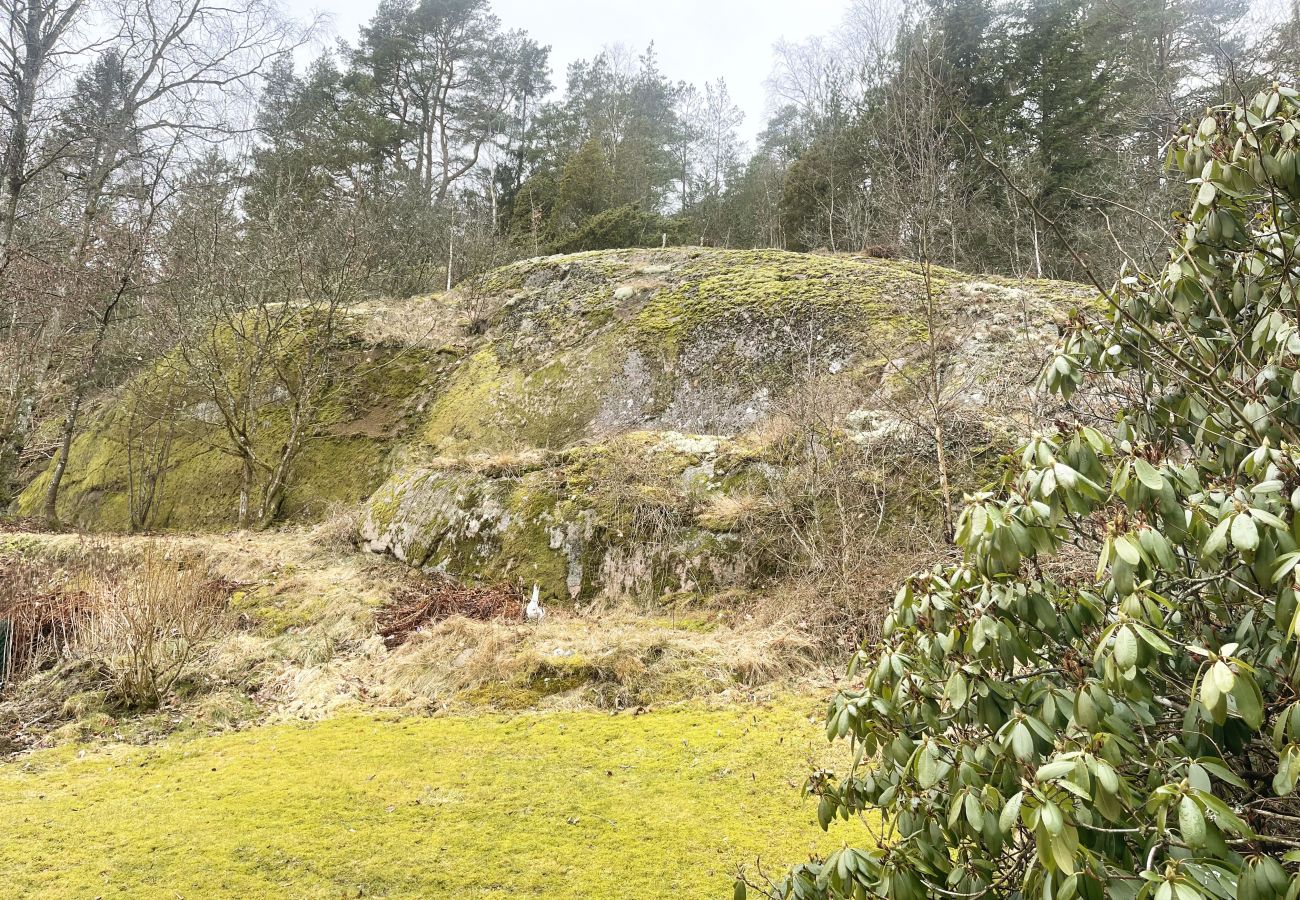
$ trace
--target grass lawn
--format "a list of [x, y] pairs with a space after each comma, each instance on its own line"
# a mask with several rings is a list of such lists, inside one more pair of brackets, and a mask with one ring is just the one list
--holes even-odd
[[636, 716], [585, 712], [421, 718], [343, 717], [308, 725], [283, 725], [160, 744], [42, 751], [0, 766], [0, 863], [6, 896], [33, 898], [309, 898], [372, 897], [689, 898], [728, 897], [735, 866], [761, 856], [765, 870], [774, 871], [856, 835], [842, 828], [824, 836], [815, 824], [815, 806], [798, 792], [811, 762], [825, 763], [828, 751], [819, 722], [819, 703], [787, 700], [771, 706], [683, 707]]

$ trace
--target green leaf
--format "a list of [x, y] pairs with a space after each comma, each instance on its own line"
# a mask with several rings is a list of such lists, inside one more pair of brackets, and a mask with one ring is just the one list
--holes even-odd
[[1107, 792], [1111, 794], [1118, 793], [1120, 785], [1118, 774], [1114, 768], [1108, 763], [1103, 760], [1098, 760], [1095, 769], [1095, 775], [1100, 786]]
[[1069, 774], [1075, 769], [1076, 765], [1075, 761], [1071, 760], [1057, 760], [1046, 764], [1040, 767], [1036, 773], [1035, 778], [1040, 782], [1053, 780]]
[[944, 695], [954, 708], [960, 708], [964, 706], [968, 698], [968, 686], [965, 678], [960, 670], [956, 670], [950, 677], [945, 687]]
[[833, 800], [827, 795], [823, 795], [820, 799], [818, 805], [818, 822], [823, 831], [828, 830], [829, 824], [833, 820], [836, 807]]
[[1162, 654], [1167, 655], [1171, 655], [1173, 651], [1169, 644], [1150, 629], [1145, 626], [1135, 622], [1131, 625], [1145, 643], [1153, 649]]
[[1012, 750], [1016, 757], [1023, 761], [1029, 761], [1035, 755], [1033, 737], [1027, 726], [1022, 722], [1018, 722], [1013, 728], [1011, 735]]
[[1287, 796], [1294, 792], [1300, 775], [1300, 747], [1295, 744], [1291, 744], [1280, 754], [1278, 770], [1273, 781], [1273, 788], [1276, 795], [1280, 797]]
[[1053, 802], [1049, 800], [1044, 802], [1040, 810], [1040, 820], [1049, 833], [1056, 835], [1060, 834], [1064, 828], [1064, 820], [1060, 807]]
[[1127, 671], [1133, 668], [1136, 664], [1138, 656], [1137, 638], [1132, 630], [1126, 624], [1118, 630], [1115, 640], [1114, 659], [1116, 664], [1121, 671]]
[[1204, 843], [1206, 836], [1206, 825], [1203, 813], [1193, 798], [1189, 795], [1185, 795], [1180, 799], [1178, 811], [1179, 830], [1185, 841], [1192, 847], [1199, 847]]
[[1227, 533], [1232, 522], [1232, 518], [1224, 518], [1212, 532], [1202, 549], [1202, 555], [1207, 556], [1215, 556], [1227, 547]]
[[1024, 796], [1023, 790], [1015, 794], [1007, 801], [999, 818], [999, 828], [1004, 833], [1010, 833], [1018, 819]]
[[1248, 785], [1242, 779], [1224, 765], [1222, 760], [1212, 757], [1201, 757], [1196, 762], [1217, 778], [1237, 787], [1245, 789]]
[[1237, 513], [1232, 519], [1231, 526], [1231, 538], [1233, 546], [1240, 550], [1253, 551], [1259, 546], [1259, 538], [1258, 529], [1254, 520], [1247, 512]]
[[1152, 491], [1161, 491], [1165, 483], [1164, 477], [1149, 463], [1145, 459], [1137, 458], [1134, 462], [1134, 472], [1145, 487]]
[[1286, 575], [1293, 571], [1300, 561], [1300, 551], [1292, 551], [1279, 557], [1275, 566], [1272, 576], [1274, 583], [1280, 582]]
[[1127, 536], [1121, 535], [1115, 539], [1114, 546], [1117, 553], [1120, 557], [1130, 564], [1135, 566], [1141, 563], [1142, 557], [1138, 547], [1133, 544]]
[[1236, 677], [1231, 668], [1224, 661], [1217, 661], [1212, 665], [1209, 677], [1213, 679], [1220, 694], [1229, 694], [1235, 685]]
[[1232, 691], [1232, 695], [1236, 705], [1238, 714], [1245, 723], [1252, 729], [1257, 729], [1262, 726], [1264, 719], [1263, 697], [1257, 684], [1252, 676], [1247, 673], [1238, 673]]
[[1223, 722], [1226, 709], [1226, 703], [1211, 672], [1207, 671], [1201, 678], [1200, 700], [1212, 720], [1219, 724]]
[[939, 752], [933, 743], [927, 742], [917, 755], [916, 770], [917, 779], [922, 788], [927, 789], [934, 787], [938, 782], [941, 776], [939, 761]]

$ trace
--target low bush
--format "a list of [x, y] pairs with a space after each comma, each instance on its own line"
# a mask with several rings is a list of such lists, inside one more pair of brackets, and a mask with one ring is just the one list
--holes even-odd
[[209, 574], [203, 559], [159, 541], [150, 541], [137, 552], [115, 552], [100, 544], [86, 542], [58, 559], [0, 558], [0, 626], [5, 638], [3, 662], [6, 686], [54, 665], [91, 665], [103, 678], [108, 696], [119, 706], [134, 708], [156, 707], [193, 668], [197, 657], [225, 623], [229, 586]]

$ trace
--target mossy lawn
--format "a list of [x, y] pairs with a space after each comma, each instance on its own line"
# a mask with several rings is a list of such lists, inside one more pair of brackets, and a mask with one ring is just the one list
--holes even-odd
[[842, 830], [827, 838], [815, 825], [815, 808], [798, 790], [811, 764], [827, 761], [815, 702], [786, 700], [771, 706], [682, 707], [636, 715], [587, 712], [402, 718], [353, 715], [306, 725], [280, 725], [143, 747], [66, 748], [32, 754], [0, 766], [0, 860], [8, 895], [31, 898], [154, 897], [212, 898], [467, 897], [519, 898], [698, 898], [728, 896], [735, 865], [758, 858], [774, 872], [851, 836]]

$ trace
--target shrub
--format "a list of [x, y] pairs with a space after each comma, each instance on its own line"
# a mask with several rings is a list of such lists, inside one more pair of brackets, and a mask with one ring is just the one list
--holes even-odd
[[92, 600], [86, 592], [67, 589], [59, 573], [34, 565], [20, 557], [0, 555], [0, 686], [6, 687], [48, 665], [65, 652], [92, 614]]
[[155, 707], [192, 668], [197, 656], [226, 620], [227, 584], [210, 576], [203, 561], [166, 543], [150, 541], [137, 553], [112, 551], [102, 544], [79, 544], [61, 559], [0, 558], [0, 670], [5, 686], [61, 663], [90, 662], [113, 702], [130, 707]]
[[657, 242], [662, 221], [657, 214], [642, 210], [638, 204], [633, 203], [603, 211], [593, 216], [571, 233], [556, 241], [551, 250], [555, 253], [569, 253], [616, 248], [636, 247]]
[[113, 682], [115, 695], [125, 706], [155, 707], [189, 671], [199, 651], [225, 619], [227, 590], [224, 583], [212, 580], [195, 559], [185, 559], [161, 543], [149, 543], [136, 563], [107, 574], [101, 573], [91, 578], [87, 589], [98, 600], [84, 637], [85, 651], [104, 660]]
[[[853, 742], [857, 763], [846, 776], [818, 773], [810, 781], [822, 826], [863, 813], [877, 845], [843, 850], [793, 870], [770, 890], [780, 897], [1012, 897], [1180, 899], [1300, 897], [1300, 806], [1295, 791], [1300, 774], [1300, 387], [1300, 221], [1300, 104], [1290, 88], [1275, 88], [1244, 105], [1216, 108], [1173, 143], [1170, 160], [1190, 178], [1196, 194], [1168, 264], [1157, 276], [1125, 276], [1111, 295], [1108, 322], [1075, 324], [1045, 377], [1048, 387], [1068, 397], [1084, 383], [1100, 383], [1127, 398], [1110, 427], [1063, 426], [1030, 439], [1000, 492], [968, 497], [954, 536], [964, 555], [960, 563], [914, 576], [899, 591], [879, 642], [855, 655], [848, 686], [829, 705], [827, 734]], [[1077, 551], [1095, 556], [1097, 572], [1078, 577], [1058, 560]]]

